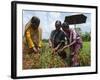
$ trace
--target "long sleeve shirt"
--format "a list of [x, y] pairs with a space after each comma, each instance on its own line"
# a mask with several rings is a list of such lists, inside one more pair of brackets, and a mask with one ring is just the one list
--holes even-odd
[[26, 41], [30, 49], [31, 48], [36, 46], [41, 47], [42, 45], [42, 30], [39, 28], [35, 30], [31, 28], [33, 27], [29, 27], [25, 32], [25, 35]]

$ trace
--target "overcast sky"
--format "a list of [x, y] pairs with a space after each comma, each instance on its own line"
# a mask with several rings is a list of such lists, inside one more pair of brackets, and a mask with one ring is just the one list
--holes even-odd
[[[25, 26], [30, 19], [33, 17], [31, 16], [36, 16], [40, 18], [40, 27], [41, 27], [43, 31], [42, 36], [43, 39], [48, 39], [50, 35], [51, 31], [55, 29], [55, 21], [57, 20], [61, 20], [59, 21], [63, 22], [65, 18], [65, 16], [75, 15], [76, 14], [81, 14], [79, 13], [74, 13], [70, 12], [72, 13], [68, 12], [53, 12], [39, 11], [23, 10], [23, 34], [24, 32]], [[87, 16], [87, 18], [86, 23], [81, 24], [77, 24], [76, 26], [81, 28], [82, 32], [90, 32], [91, 28], [91, 14], [87, 13], [89, 14], [85, 13], [82, 13], [86, 16]], [[69, 27], [73, 27], [75, 25], [72, 25]]]

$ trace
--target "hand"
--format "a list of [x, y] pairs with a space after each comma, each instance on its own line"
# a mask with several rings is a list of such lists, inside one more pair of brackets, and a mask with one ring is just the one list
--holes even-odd
[[66, 46], [65, 46], [61, 49], [59, 50], [61, 51], [65, 50], [64, 49], [69, 47], [69, 45], [68, 45]]
[[38, 52], [40, 52], [40, 48], [38, 46]]
[[55, 55], [56, 53], [56, 51], [54, 47], [52, 50], [52, 55]]
[[49, 45], [49, 48], [52, 48], [52, 45]]
[[64, 50], [64, 46], [62, 49], [59, 50], [62, 51]]
[[57, 48], [55, 48], [54, 47], [53, 52], [56, 52], [57, 50]]
[[68, 45], [67, 45], [62, 48], [64, 49], [69, 47], [69, 45]]
[[36, 54], [38, 51], [34, 46], [33, 49]]

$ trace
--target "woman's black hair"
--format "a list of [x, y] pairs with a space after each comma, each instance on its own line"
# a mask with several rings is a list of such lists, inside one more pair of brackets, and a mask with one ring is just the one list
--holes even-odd
[[40, 19], [38, 17], [34, 16], [31, 18], [31, 22], [33, 26], [34, 25], [38, 27], [40, 23]]
[[69, 29], [69, 24], [67, 22], [63, 22], [65, 23], [62, 23], [62, 28], [66, 28]]
[[55, 22], [55, 26], [61, 26], [61, 22], [62, 21], [58, 20]]

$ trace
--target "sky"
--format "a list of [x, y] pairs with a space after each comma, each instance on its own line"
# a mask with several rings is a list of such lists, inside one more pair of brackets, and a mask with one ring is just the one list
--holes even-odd
[[[32, 17], [33, 16], [37, 16], [40, 20], [40, 27], [41, 27], [43, 32], [42, 33], [42, 39], [48, 39], [50, 35], [51, 31], [55, 29], [55, 21], [58, 20], [60, 20], [63, 24], [65, 17], [65, 16], [69, 16], [79, 14], [81, 13], [79, 13], [75, 12], [77, 13], [73, 12], [75, 13], [69, 12], [55, 12], [47, 11], [49, 12], [45, 11], [41, 11], [27, 10], [23, 10], [23, 35], [24, 33], [25, 26]], [[80, 27], [83, 33], [84, 32], [90, 32], [91, 30], [91, 14], [87, 13], [83, 13], [86, 17], [87, 15], [87, 18], [86, 23], [81, 24], [77, 24], [76, 27]], [[71, 28], [74, 28], [75, 25], [70, 25]]]

